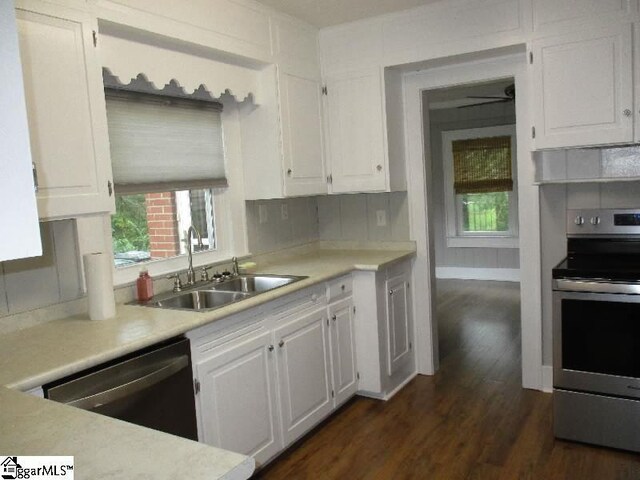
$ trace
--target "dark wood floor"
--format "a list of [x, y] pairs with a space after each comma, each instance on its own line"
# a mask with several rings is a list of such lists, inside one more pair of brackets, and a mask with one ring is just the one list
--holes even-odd
[[519, 293], [517, 285], [509, 283], [447, 280], [438, 283], [438, 310], [441, 368], [434, 377], [419, 376], [387, 403], [358, 397], [296, 446], [256, 476], [265, 479], [502, 479], [558, 479], [579, 480], [640, 479], [640, 455], [555, 440], [552, 434], [551, 394], [521, 389], [520, 356]]

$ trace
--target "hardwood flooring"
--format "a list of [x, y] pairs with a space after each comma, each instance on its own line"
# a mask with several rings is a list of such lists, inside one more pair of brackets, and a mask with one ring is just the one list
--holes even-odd
[[518, 285], [508, 283], [448, 280], [438, 282], [438, 314], [441, 367], [435, 377], [419, 376], [388, 402], [357, 397], [286, 453], [255, 475], [262, 479], [417, 479], [476, 480], [480, 479], [621, 480], [640, 479], [640, 455], [556, 440], [552, 433], [551, 394], [521, 389], [519, 305]]

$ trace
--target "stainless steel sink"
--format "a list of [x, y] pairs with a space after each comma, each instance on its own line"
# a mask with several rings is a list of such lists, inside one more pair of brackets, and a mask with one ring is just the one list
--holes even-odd
[[242, 274], [219, 283], [205, 283], [183, 292], [160, 295], [144, 305], [159, 308], [197, 311], [212, 310], [289, 284], [308, 277], [281, 275], [257, 274]]
[[255, 275], [246, 274], [224, 281], [221, 283], [214, 285], [214, 289], [218, 291], [232, 292], [259, 293], [271, 290], [300, 280], [307, 277], [268, 275]]
[[197, 310], [206, 310], [218, 308], [231, 303], [239, 301], [248, 297], [248, 293], [208, 290], [197, 290], [174, 295], [162, 300], [150, 302], [150, 305], [155, 307], [176, 309]]

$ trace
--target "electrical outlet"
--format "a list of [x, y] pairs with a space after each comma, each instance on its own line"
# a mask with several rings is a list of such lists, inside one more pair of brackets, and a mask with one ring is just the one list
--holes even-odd
[[387, 214], [386, 210], [377, 210], [376, 213], [376, 223], [378, 227], [383, 227], [387, 225]]
[[262, 224], [266, 223], [268, 220], [267, 206], [261, 203], [258, 207], [259, 219], [259, 223]]
[[285, 204], [281, 204], [281, 219], [284, 220], [288, 220], [289, 217], [288, 212], [288, 206], [285, 202]]

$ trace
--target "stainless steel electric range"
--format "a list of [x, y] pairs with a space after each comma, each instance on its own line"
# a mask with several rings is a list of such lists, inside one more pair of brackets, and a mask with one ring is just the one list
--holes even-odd
[[640, 209], [634, 210], [572, 210], [568, 212], [567, 227], [567, 258], [553, 269], [554, 434], [559, 438], [636, 451], [640, 451]]

